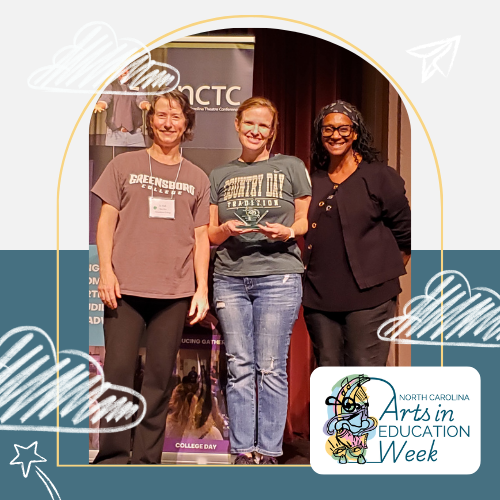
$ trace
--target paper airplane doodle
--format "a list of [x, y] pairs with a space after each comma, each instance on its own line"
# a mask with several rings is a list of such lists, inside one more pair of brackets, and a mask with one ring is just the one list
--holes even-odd
[[422, 83], [432, 77], [434, 73], [438, 72], [447, 77], [450, 72], [454, 62], [461, 36], [456, 36], [444, 40], [418, 46], [408, 50], [407, 53], [419, 58], [423, 58], [422, 73]]
[[[138, 425], [143, 418], [146, 410], [146, 402], [142, 395], [134, 390], [105, 382], [101, 366], [89, 355], [81, 351], [69, 350], [59, 351], [60, 359], [58, 363], [54, 346], [49, 336], [40, 328], [27, 326], [10, 330], [0, 338], [0, 430], [18, 430], [75, 433], [109, 433], [122, 431]], [[115, 421], [108, 427], [100, 429], [88, 427], [85, 422], [96, 424], [103, 417], [108, 422]], [[42, 420], [54, 419], [58, 406], [60, 419], [59, 425], [41, 425]], [[90, 379], [89, 364], [94, 365], [97, 375]], [[131, 417], [137, 414], [135, 422], [130, 422]]]
[[[20, 464], [21, 465], [24, 478], [28, 477], [32, 463], [42, 463], [48, 461], [37, 453], [37, 448], [38, 442], [36, 441], [29, 446], [25, 447], [15, 444], [14, 446], [16, 450], [17, 454], [15, 458], [11, 460], [10, 465]], [[36, 473], [46, 487], [53, 500], [55, 499], [53, 492], [59, 500], [61, 499], [57, 490], [46, 474], [37, 466], [35, 464]]]
[[[73, 44], [59, 50], [53, 57], [52, 64], [38, 69], [28, 77], [28, 84], [30, 88], [54, 92], [92, 93], [114, 72], [114, 79], [127, 70], [128, 75], [124, 82], [130, 90], [106, 92], [114, 94], [155, 95], [163, 94], [177, 87], [180, 77], [178, 70], [172, 66], [153, 60], [149, 51], [140, 41], [129, 38], [118, 39], [111, 26], [102, 22], [91, 22], [80, 29], [74, 37]], [[138, 59], [136, 53], [142, 49]], [[145, 89], [149, 86], [150, 90]]]
[[403, 308], [403, 315], [385, 322], [378, 328], [378, 337], [383, 340], [397, 343], [435, 345], [441, 345], [441, 332], [443, 332], [443, 342], [445, 346], [500, 347], [500, 295], [493, 290], [481, 287], [471, 289], [466, 277], [458, 271], [444, 271], [433, 276], [426, 285], [424, 294], [411, 299]]

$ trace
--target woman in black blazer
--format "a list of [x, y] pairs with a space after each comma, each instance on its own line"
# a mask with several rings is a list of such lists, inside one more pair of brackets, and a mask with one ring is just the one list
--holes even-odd
[[398, 277], [406, 273], [405, 268], [411, 254], [411, 214], [402, 179], [394, 169], [377, 161], [377, 151], [371, 146], [372, 138], [359, 112], [353, 105], [339, 100], [323, 108], [315, 120], [312, 150], [312, 199], [308, 215], [309, 229], [305, 239], [304, 258], [305, 267], [303, 304], [305, 321], [311, 338], [318, 366], [381, 366], [386, 364], [390, 343], [379, 339], [377, 335], [378, 326], [395, 315], [397, 295], [401, 292]]

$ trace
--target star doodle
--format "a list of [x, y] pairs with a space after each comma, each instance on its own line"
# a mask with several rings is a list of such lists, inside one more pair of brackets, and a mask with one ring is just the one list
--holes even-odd
[[[10, 465], [19, 464], [22, 466], [23, 476], [27, 478], [30, 470], [31, 464], [40, 462], [42, 463], [48, 461], [36, 452], [38, 443], [38, 442], [36, 441], [27, 447], [23, 447], [14, 443], [15, 450], [16, 448], [17, 455], [10, 463]], [[38, 459], [28, 459], [28, 455], [31, 456], [38, 457]], [[20, 458], [22, 453], [27, 458]], [[28, 453], [24, 453], [32, 449], [34, 450]], [[25, 465], [27, 461], [27, 466]]]

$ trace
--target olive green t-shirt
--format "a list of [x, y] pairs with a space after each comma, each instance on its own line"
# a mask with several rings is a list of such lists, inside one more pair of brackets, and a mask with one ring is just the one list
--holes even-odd
[[[219, 222], [221, 224], [230, 220], [249, 220], [255, 223], [279, 223], [289, 227], [293, 224], [295, 217], [295, 198], [311, 195], [311, 186], [308, 173], [303, 162], [294, 156], [277, 155], [266, 160], [251, 163], [247, 163], [236, 160], [213, 170], [210, 175], [211, 190], [210, 203], [218, 206]], [[217, 248], [215, 263], [215, 273], [230, 276], [261, 276], [277, 274], [304, 273], [298, 245], [294, 239], [285, 242], [271, 240], [261, 233], [256, 232], [230, 237]]]

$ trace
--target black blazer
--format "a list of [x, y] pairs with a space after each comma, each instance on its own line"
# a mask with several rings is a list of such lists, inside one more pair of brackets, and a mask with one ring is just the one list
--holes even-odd
[[[336, 195], [341, 224], [348, 259], [356, 281], [360, 289], [366, 289], [400, 276], [406, 273], [400, 250], [411, 250], [411, 216], [409, 204], [405, 194], [404, 181], [394, 169], [382, 163], [367, 163], [362, 161], [355, 172], [343, 182]], [[319, 245], [329, 245], [322, 237], [320, 227], [311, 230], [312, 225], [318, 218], [320, 211], [324, 210], [324, 202], [327, 196], [332, 193], [333, 186], [326, 171], [318, 170], [312, 176], [312, 198], [308, 216], [309, 230], [306, 235], [303, 258], [306, 272], [308, 263], [315, 248]]]

